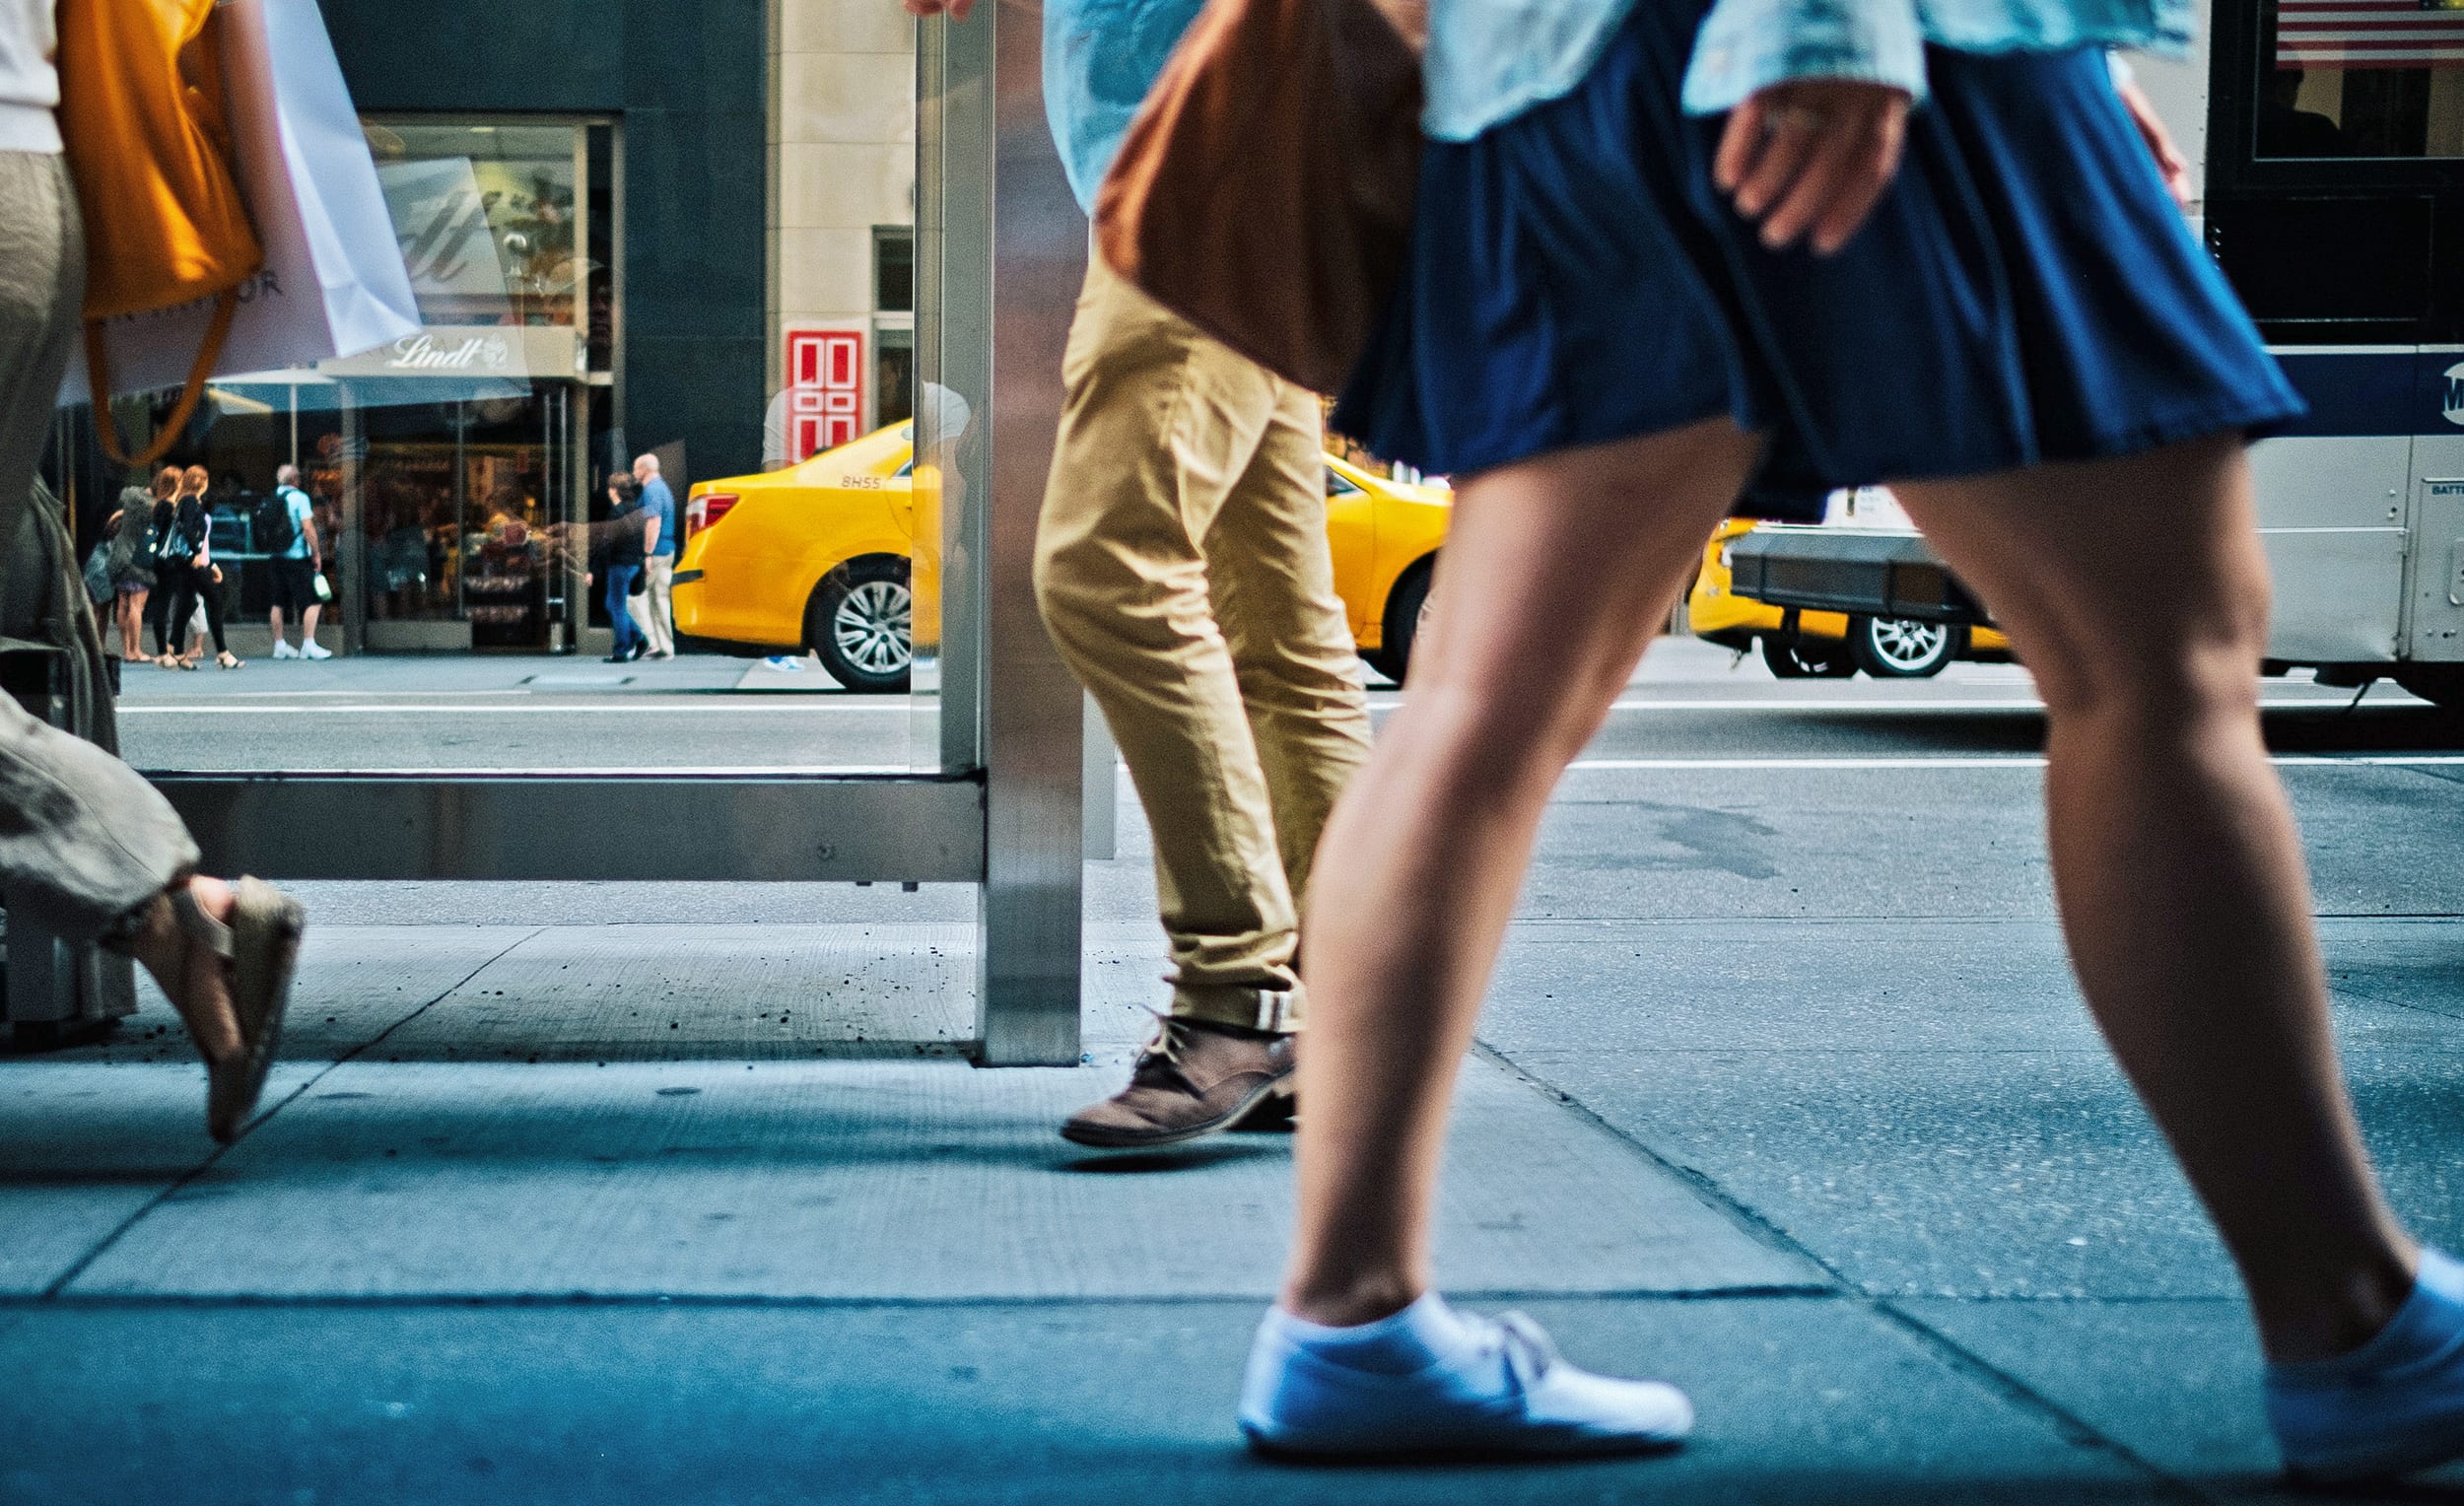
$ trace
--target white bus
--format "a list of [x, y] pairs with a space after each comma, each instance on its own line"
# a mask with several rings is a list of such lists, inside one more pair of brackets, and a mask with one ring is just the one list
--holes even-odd
[[[2234, 0], [2212, 6], [2200, 55], [2187, 64], [2136, 61], [2136, 71], [2192, 160], [2203, 236], [2313, 411], [2300, 426], [2253, 449], [2261, 521], [2276, 587], [2270, 672], [2314, 667], [2323, 682], [2358, 686], [2384, 677], [2442, 704], [2464, 704], [2464, 0]], [[1737, 591], [1786, 609], [1836, 610], [1952, 624], [1986, 620], [1909, 530], [1856, 525], [1759, 527], [1730, 546]], [[2148, 518], [2146, 548], [2165, 548], [2165, 518]]]

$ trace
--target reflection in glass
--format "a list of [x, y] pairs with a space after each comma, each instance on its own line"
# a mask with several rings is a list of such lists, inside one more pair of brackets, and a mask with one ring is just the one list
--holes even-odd
[[2261, 79], [2255, 145], [2260, 158], [2464, 158], [2464, 0], [2261, 0]]

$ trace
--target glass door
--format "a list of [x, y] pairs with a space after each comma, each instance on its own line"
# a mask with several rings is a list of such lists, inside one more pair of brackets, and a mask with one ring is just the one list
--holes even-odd
[[[680, 12], [542, 71], [470, 57], [468, 86], [445, 70], [401, 75], [349, 38], [355, 6], [328, 7], [362, 121], [420, 310], [417, 334], [303, 369], [222, 376], [172, 451], [217, 478], [236, 650], [265, 667], [227, 677], [131, 668], [120, 720], [127, 756], [169, 791], [217, 868], [334, 880], [951, 882], [979, 885], [980, 1049], [987, 1061], [1076, 1060], [1081, 702], [1036, 621], [1027, 573], [1084, 232], [1042, 131], [1033, 5], [922, 31], [886, 1], [858, 27], [825, 25], [805, 6]], [[248, 531], [293, 480], [309, 499], [314, 637], [292, 607], [274, 662], [277, 555]], [[91, 450], [92, 423], [68, 422], [58, 465], [91, 532], [124, 482]], [[667, 89], [673, 58], [763, 56], [727, 91]], [[626, 654], [640, 625], [667, 629], [674, 657]], [[644, 601], [656, 575], [671, 577], [672, 620]], [[124, 433], [169, 414], [160, 401], [121, 415]], [[672, 513], [636, 495], [637, 479], [666, 488]]]

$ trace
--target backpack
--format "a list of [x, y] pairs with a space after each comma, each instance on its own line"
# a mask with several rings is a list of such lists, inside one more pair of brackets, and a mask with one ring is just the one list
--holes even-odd
[[258, 500], [253, 511], [252, 540], [260, 551], [271, 556], [283, 556], [298, 539], [286, 488], [278, 488], [273, 494]]

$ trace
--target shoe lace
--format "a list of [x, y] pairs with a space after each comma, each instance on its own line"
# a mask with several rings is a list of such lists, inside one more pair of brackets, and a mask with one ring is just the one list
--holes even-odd
[[1150, 1010], [1156, 1020], [1156, 1029], [1133, 1065], [1132, 1080], [1138, 1083], [1158, 1083], [1166, 1079], [1175, 1080], [1186, 1090], [1196, 1093], [1196, 1085], [1185, 1073], [1180, 1056], [1185, 1027], [1177, 1018], [1162, 1011]]
[[1521, 1312], [1507, 1312], [1489, 1323], [1488, 1349], [1494, 1353], [1502, 1353], [1506, 1366], [1521, 1391], [1527, 1394], [1539, 1385], [1560, 1356], [1553, 1341], [1537, 1322]]

